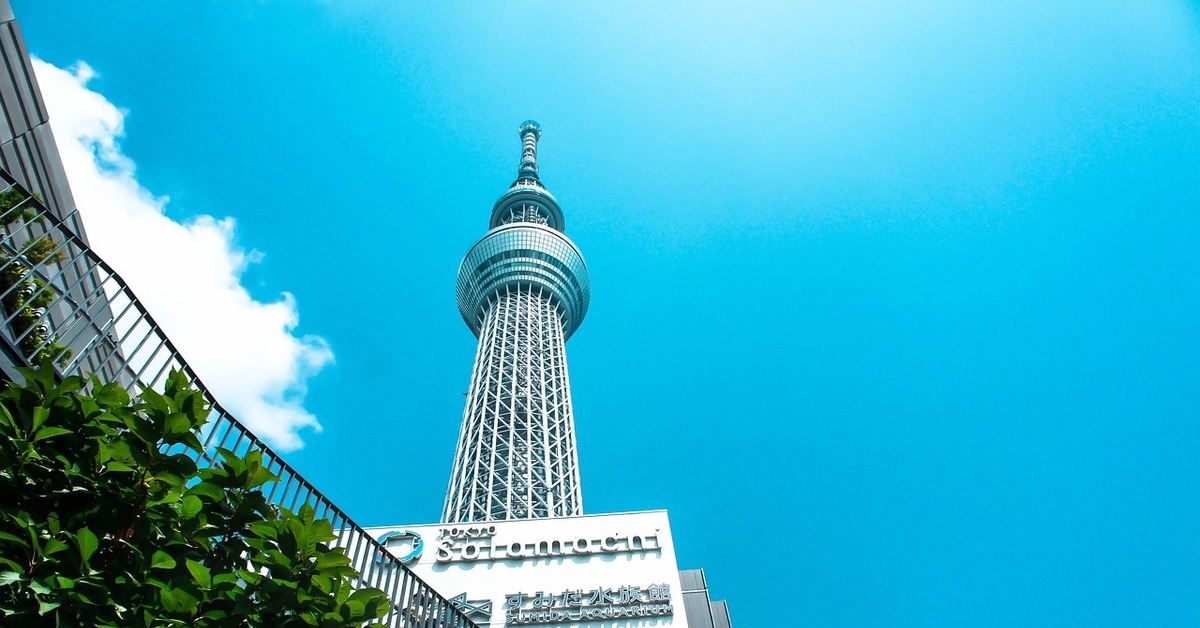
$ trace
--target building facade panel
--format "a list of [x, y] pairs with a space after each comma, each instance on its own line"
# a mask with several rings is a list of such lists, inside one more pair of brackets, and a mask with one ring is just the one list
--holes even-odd
[[0, 127], [0, 166], [24, 188], [37, 194], [56, 216], [66, 221], [73, 231], [86, 241], [86, 233], [76, 213], [76, 207], [49, 124], [49, 114], [43, 100], [24, 41], [7, 0], [0, 0], [0, 51], [3, 58], [3, 70], [0, 74], [0, 107], [4, 120]]

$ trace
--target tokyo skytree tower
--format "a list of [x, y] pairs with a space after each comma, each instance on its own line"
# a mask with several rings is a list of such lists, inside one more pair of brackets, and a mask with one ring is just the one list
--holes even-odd
[[466, 254], [458, 272], [457, 299], [462, 317], [479, 340], [442, 521], [447, 523], [582, 515], [578, 459], [564, 342], [577, 330], [586, 313], [591, 293], [587, 269], [578, 248], [564, 234], [564, 217], [558, 203], [539, 180], [536, 146], [542, 130], [536, 122], [526, 121], [519, 128], [523, 146], [517, 179], [493, 206], [488, 232]]

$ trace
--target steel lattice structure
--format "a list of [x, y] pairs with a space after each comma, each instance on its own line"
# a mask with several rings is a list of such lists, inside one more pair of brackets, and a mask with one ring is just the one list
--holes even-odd
[[540, 127], [530, 120], [520, 126], [523, 151], [517, 179], [493, 206], [489, 232], [467, 253], [458, 273], [458, 302], [461, 314], [479, 342], [442, 521], [460, 522], [582, 515], [578, 459], [564, 343], [579, 326], [589, 306], [590, 286], [586, 266], [576, 246], [563, 234], [564, 222], [560, 207], [539, 180], [536, 156]]

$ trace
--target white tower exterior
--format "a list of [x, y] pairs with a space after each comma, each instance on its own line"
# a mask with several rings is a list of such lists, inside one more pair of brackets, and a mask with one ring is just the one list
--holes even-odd
[[459, 269], [457, 295], [461, 315], [479, 341], [442, 520], [447, 523], [572, 516], [582, 514], [577, 447], [564, 343], [580, 325], [591, 297], [587, 268], [577, 247], [565, 236], [563, 214], [556, 201], [539, 180], [536, 153], [541, 128], [531, 120], [520, 126], [523, 150], [517, 179], [494, 205], [488, 231], [467, 254]]

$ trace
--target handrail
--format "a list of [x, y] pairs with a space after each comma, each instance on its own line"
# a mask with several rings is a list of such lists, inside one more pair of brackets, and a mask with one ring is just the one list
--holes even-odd
[[[390, 628], [426, 627], [468, 628], [476, 626], [460, 610], [411, 571], [221, 405], [121, 277], [67, 226], [64, 219], [77, 218], [77, 210], [63, 218], [56, 215], [0, 168], [0, 196], [9, 207], [0, 212], [0, 277], [20, 277], [0, 294], [0, 342], [22, 365], [31, 366], [45, 357], [53, 361], [60, 376], [95, 374], [130, 388], [145, 387], [161, 390], [171, 369], [181, 370], [213, 407], [202, 435], [203, 452], [194, 452], [178, 444], [174, 448], [193, 457], [201, 468], [220, 464], [219, 447], [242, 455], [255, 448], [263, 452], [263, 465], [281, 479], [261, 487], [269, 503], [295, 511], [302, 504], [308, 504], [338, 532], [337, 544], [343, 548], [360, 574], [359, 586], [382, 588], [393, 602], [382, 623]], [[28, 306], [10, 307], [17, 297]]]

